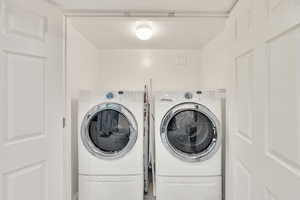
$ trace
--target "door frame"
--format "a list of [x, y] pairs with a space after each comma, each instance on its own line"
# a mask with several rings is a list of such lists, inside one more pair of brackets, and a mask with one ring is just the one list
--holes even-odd
[[[131, 18], [135, 19], [146, 18], [170, 18], [174, 19], [179, 18], [203, 18], [212, 17], [225, 18], [229, 18], [230, 13], [218, 12], [209, 13], [205, 12], [181, 12], [179, 16], [174, 15], [174, 12], [157, 12], [153, 11], [131, 12], [124, 12], [120, 11], [114, 12], [106, 12], [102, 10], [93, 10], [89, 11], [83, 10], [64, 10], [60, 5], [52, 3], [53, 0], [46, 0], [50, 3], [57, 6], [62, 11], [63, 19], [63, 68], [64, 78], [65, 110], [63, 120], [64, 128], [63, 145], [64, 158], [63, 162], [64, 170], [63, 168], [65, 182], [64, 183], [64, 195], [66, 200], [78, 200], [78, 194], [72, 194], [72, 142], [71, 111], [71, 98], [70, 75], [69, 70], [67, 63], [67, 47], [68, 19], [76, 17], [88, 18], [101, 17], [106, 19], [119, 18]], [[224, 123], [222, 128], [223, 130], [222, 136], [224, 140], [222, 146], [224, 155], [223, 155], [227, 163], [223, 162], [223, 171], [224, 175], [223, 182], [223, 191], [224, 199], [229, 190], [228, 186], [229, 185], [225, 186], [225, 176], [228, 177], [229, 175], [229, 147], [228, 142], [229, 144], [228, 118], [229, 118], [228, 111], [228, 105], [224, 100], [223, 105], [223, 115], [226, 115], [226, 122]], [[218, 90], [223, 98], [227, 98], [227, 91], [222, 88]], [[228, 180], [226, 177], [226, 184]]]
[[71, 123], [71, 98], [69, 94], [70, 88], [68, 82], [70, 78], [69, 75], [69, 70], [67, 66], [67, 17], [63, 12], [63, 18], [62, 16], [63, 24], [63, 53], [62, 58], [63, 62], [64, 92], [64, 101], [65, 99], [64, 106], [64, 113], [65, 115], [62, 120], [63, 120], [64, 133], [63, 138], [63, 159], [64, 191], [64, 196], [65, 200], [73, 200], [72, 193], [72, 162], [71, 158], [72, 154], [71, 149], [71, 134], [72, 136], [71, 127], [69, 126]]

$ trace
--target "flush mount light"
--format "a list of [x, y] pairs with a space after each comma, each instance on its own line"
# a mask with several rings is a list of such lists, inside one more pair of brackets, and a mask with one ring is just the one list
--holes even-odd
[[148, 24], [140, 24], [136, 26], [136, 36], [141, 40], [147, 40], [151, 39], [152, 35], [153, 35], [153, 31], [151, 26]]

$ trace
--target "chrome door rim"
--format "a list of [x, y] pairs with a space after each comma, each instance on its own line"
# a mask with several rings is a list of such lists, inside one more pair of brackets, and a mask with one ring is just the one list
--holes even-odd
[[[85, 115], [81, 125], [81, 139], [83, 144], [88, 151], [97, 158], [110, 160], [120, 158], [126, 155], [134, 146], [136, 142], [138, 135], [138, 127], [137, 122], [134, 116], [127, 108], [120, 104], [116, 103], [102, 103], [91, 108]], [[89, 127], [90, 121], [94, 116], [100, 112], [104, 111], [107, 110], [113, 110], [118, 112], [126, 117], [130, 125], [130, 135], [129, 140], [127, 144], [122, 150], [115, 153], [108, 153], [99, 149], [92, 141], [89, 134]]]
[[[207, 160], [213, 156], [217, 151], [220, 147], [222, 138], [222, 135], [220, 123], [216, 116], [205, 106], [204, 105], [192, 102], [188, 102], [184, 103], [178, 104], [170, 109], [164, 116], [161, 123], [160, 132], [161, 139], [163, 144], [170, 153], [176, 157], [184, 161], [191, 162], [197, 162]], [[208, 148], [200, 153], [196, 154], [191, 154], [183, 152], [177, 149], [169, 142], [167, 134], [167, 128], [169, 123], [171, 119], [179, 113], [187, 110], [191, 110], [202, 113], [203, 114], [210, 120], [213, 125], [214, 133], [214, 137], [211, 143]]]

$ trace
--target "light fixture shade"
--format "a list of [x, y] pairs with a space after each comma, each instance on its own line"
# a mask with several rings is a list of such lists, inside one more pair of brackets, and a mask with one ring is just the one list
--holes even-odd
[[153, 35], [153, 31], [151, 26], [147, 24], [140, 24], [142, 25], [138, 25], [136, 28], [136, 36], [141, 40], [147, 40], [151, 39], [152, 35]]

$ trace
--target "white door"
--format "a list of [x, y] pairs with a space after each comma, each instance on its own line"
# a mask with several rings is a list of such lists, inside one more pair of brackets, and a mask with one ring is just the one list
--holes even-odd
[[45, 0], [0, 0], [0, 112], [0, 200], [63, 200], [63, 165], [62, 138], [63, 134], [62, 119], [64, 109], [63, 102], [64, 97], [63, 92], [62, 37], [62, 15], [56, 8]]
[[231, 146], [232, 152], [232, 160], [233, 182], [231, 186], [233, 191], [233, 200], [300, 200], [300, 71], [300, 0], [240, 0], [235, 12], [237, 36], [234, 55], [236, 80], [235, 85], [236, 100], [233, 104], [235, 112], [236, 129], [233, 134]]

